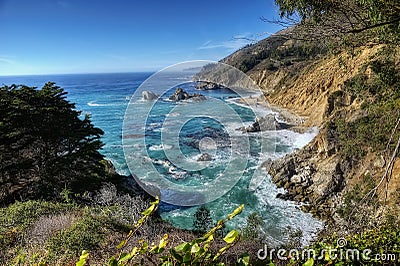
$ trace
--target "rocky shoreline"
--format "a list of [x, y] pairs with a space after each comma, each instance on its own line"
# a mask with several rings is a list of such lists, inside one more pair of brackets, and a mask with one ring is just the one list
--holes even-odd
[[[285, 193], [277, 194], [277, 198], [296, 202], [300, 204], [303, 211], [310, 213], [315, 217], [324, 221], [330, 223], [339, 218], [334, 215], [334, 211], [340, 203], [340, 199], [337, 194], [343, 189], [345, 172], [349, 171], [349, 166], [343, 164], [332, 150], [333, 146], [329, 145], [330, 141], [322, 138], [327, 134], [321, 132], [314, 139], [303, 148], [286, 155], [273, 161], [270, 160], [263, 163], [271, 177], [272, 182], [276, 184], [279, 188], [285, 188]], [[247, 102], [256, 101], [259, 105], [274, 111], [274, 117], [279, 117], [279, 121], [275, 120], [277, 124], [289, 125], [290, 130], [300, 133], [306, 132], [310, 128], [304, 125], [305, 117], [299, 117], [283, 107], [273, 106], [256, 98], [246, 98]]]
[[301, 203], [301, 207], [303, 211], [311, 213], [314, 217], [330, 222], [336, 219], [333, 215], [333, 210], [337, 207], [338, 201], [336, 194], [342, 190], [344, 183], [344, 178], [343, 171], [339, 162], [336, 158], [330, 158], [326, 161], [316, 161], [311, 150], [313, 142], [304, 148], [287, 155], [272, 162], [268, 172], [271, 176], [272, 181], [278, 186], [285, 189], [285, 193], [278, 194], [277, 197], [285, 200], [289, 200]]

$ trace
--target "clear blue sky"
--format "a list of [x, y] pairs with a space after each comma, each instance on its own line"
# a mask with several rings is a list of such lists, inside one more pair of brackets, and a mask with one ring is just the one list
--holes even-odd
[[115, 72], [150, 71], [158, 70], [171, 64], [189, 60], [219, 60], [247, 43], [242, 37], [261, 39], [277, 31], [280, 27], [260, 21], [260, 17], [275, 18], [279, 15], [273, 0], [253, 0], [249, 1], [227, 0], [187, 0], [183, 1], [173, 0], [160, 1], [144, 0], [59, 0], [0, 0], [0, 75], [75, 73]]

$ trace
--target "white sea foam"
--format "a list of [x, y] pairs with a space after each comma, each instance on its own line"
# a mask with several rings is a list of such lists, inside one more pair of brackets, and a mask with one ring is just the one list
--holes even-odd
[[121, 104], [113, 104], [109, 103], [105, 104], [96, 103], [95, 101], [91, 101], [87, 103], [88, 106], [95, 107], [110, 106], [114, 106], [123, 105]]
[[276, 133], [280, 142], [284, 144], [288, 145], [292, 147], [292, 149], [301, 149], [317, 136], [319, 131], [317, 127], [313, 127], [309, 129], [304, 133], [300, 133], [288, 130], [284, 130], [276, 131]]
[[149, 147], [149, 150], [154, 151], [159, 151], [168, 149], [172, 149], [174, 147], [171, 145], [165, 144], [161, 144], [159, 145], [153, 145]]

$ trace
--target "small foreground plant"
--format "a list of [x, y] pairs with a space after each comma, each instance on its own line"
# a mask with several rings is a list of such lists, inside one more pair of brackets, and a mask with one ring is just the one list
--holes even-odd
[[[150, 245], [143, 240], [139, 240], [137, 244], [130, 248], [129, 252], [120, 251], [116, 255], [111, 257], [108, 262], [108, 266], [114, 266], [127, 265], [131, 263], [135, 265], [145, 265], [146, 261], [154, 265], [170, 266], [175, 265], [225, 265], [220, 260], [221, 255], [236, 244], [240, 240], [241, 233], [236, 230], [232, 230], [222, 239], [226, 244], [215, 252], [210, 248], [215, 240], [217, 231], [221, 229], [226, 223], [242, 212], [244, 205], [241, 205], [224, 219], [218, 221], [217, 225], [212, 228], [202, 236], [189, 242], [184, 242], [174, 247], [168, 248], [168, 234], [165, 234], [160, 238], [159, 243]], [[120, 250], [127, 246], [132, 237], [142, 226], [145, 222], [158, 208], [159, 201], [158, 196], [155, 201], [151, 203], [149, 208], [142, 212], [142, 216], [137, 222], [134, 227], [127, 236], [116, 248]], [[90, 255], [87, 251], [83, 251], [79, 261], [76, 264], [76, 266], [84, 266], [89, 261]], [[249, 255], [243, 255], [237, 260], [237, 265], [249, 265]]]

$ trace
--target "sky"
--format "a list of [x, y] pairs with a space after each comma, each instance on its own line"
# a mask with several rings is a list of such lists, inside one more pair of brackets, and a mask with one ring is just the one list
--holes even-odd
[[260, 40], [279, 30], [279, 26], [263, 22], [260, 18], [274, 19], [278, 17], [278, 9], [272, 0], [204, 0], [200, 1], [184, 0], [156, 0], [41, 0], [0, 0], [0, 75], [58, 74], [79, 73], [92, 73], [156, 71], [173, 64], [190, 60], [219, 60], [247, 44], [250, 40]]

